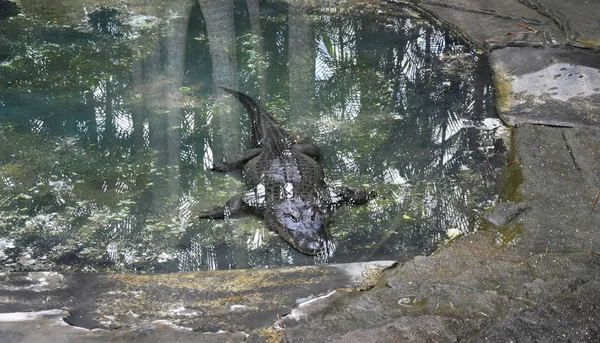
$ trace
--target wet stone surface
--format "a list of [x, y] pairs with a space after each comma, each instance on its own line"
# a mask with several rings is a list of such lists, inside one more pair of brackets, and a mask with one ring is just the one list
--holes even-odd
[[600, 122], [600, 62], [598, 58], [598, 54], [584, 51], [570, 51], [559, 49], [508, 48], [494, 51], [490, 55], [491, 63], [495, 71], [498, 82], [510, 85], [510, 89], [503, 93], [505, 106], [500, 106], [500, 115], [509, 125], [517, 125], [525, 123], [570, 127], [592, 125], [597, 126]]

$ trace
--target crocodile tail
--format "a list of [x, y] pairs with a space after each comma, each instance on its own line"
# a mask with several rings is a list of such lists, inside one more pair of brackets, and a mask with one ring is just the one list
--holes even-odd
[[259, 119], [259, 115], [262, 113], [268, 115], [265, 110], [250, 97], [243, 93], [221, 86], [217, 86], [220, 88], [236, 97], [240, 102], [245, 107], [252, 117], [252, 118], [256, 123]]
[[250, 114], [253, 124], [253, 142], [256, 147], [261, 147], [267, 141], [271, 142], [269, 146], [277, 147], [284, 143], [288, 144], [289, 138], [287, 134], [278, 124], [271, 115], [252, 99], [252, 98], [245, 94], [219, 85], [220, 88], [236, 97], [242, 104]]

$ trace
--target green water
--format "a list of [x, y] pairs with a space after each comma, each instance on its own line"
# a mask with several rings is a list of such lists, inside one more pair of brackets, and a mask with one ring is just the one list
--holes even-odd
[[[504, 129], [495, 116], [489, 70], [484, 58], [444, 27], [412, 11], [399, 7], [354, 4], [305, 7], [299, 2], [198, 2], [173, 1], [161, 3], [131, 2], [116, 7], [83, 5], [77, 2], [21, 1], [18, 6], [6, 1], [0, 3], [0, 263], [3, 270], [62, 270], [155, 272], [264, 267], [388, 259], [402, 260], [430, 253], [449, 239], [479, 229], [481, 213], [497, 200], [499, 171], [506, 163]], [[260, 217], [247, 214], [227, 221], [197, 220], [197, 213], [221, 204], [246, 187], [237, 173], [221, 174], [209, 170], [213, 160], [249, 147], [251, 132], [247, 115], [234, 101], [216, 89], [217, 84], [240, 90], [259, 100], [294, 136], [310, 137], [319, 145], [328, 184], [333, 186], [370, 187], [379, 195], [365, 206], [336, 208], [329, 228], [336, 248], [327, 256], [314, 257], [301, 254], [265, 227]]]

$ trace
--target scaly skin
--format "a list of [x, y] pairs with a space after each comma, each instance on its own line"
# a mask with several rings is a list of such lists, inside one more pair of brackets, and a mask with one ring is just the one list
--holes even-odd
[[[333, 205], [331, 192], [325, 184], [323, 170], [317, 161], [319, 149], [312, 143], [295, 144], [286, 131], [281, 128], [271, 115], [247, 95], [224, 87], [219, 87], [235, 96], [244, 106], [251, 115], [253, 126], [253, 139], [254, 147], [235, 159], [214, 166], [213, 170], [226, 171], [242, 167], [244, 180], [251, 188], [246, 194], [233, 196], [225, 206], [202, 214], [200, 218], [222, 219], [238, 213], [242, 207], [247, 207], [263, 214], [268, 227], [278, 232], [281, 237], [301, 252], [313, 255], [327, 250], [328, 244], [327, 224]], [[334, 193], [336, 202], [342, 201], [356, 203], [366, 202], [372, 194], [345, 189]]]

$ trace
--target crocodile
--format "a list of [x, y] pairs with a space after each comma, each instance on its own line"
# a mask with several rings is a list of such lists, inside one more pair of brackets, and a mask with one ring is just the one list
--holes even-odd
[[250, 187], [249, 191], [231, 197], [225, 205], [201, 213], [198, 218], [226, 219], [238, 213], [245, 207], [263, 215], [267, 227], [275, 231], [286, 241], [305, 254], [314, 255], [329, 251], [330, 243], [327, 227], [334, 205], [342, 203], [362, 204], [368, 201], [375, 193], [368, 191], [355, 191], [348, 188], [332, 189], [325, 184], [323, 168], [318, 162], [319, 152], [315, 144], [307, 140], [296, 142], [290, 136], [270, 114], [246, 94], [220, 86], [220, 88], [236, 97], [251, 115], [253, 148], [234, 158], [224, 159], [222, 163], [213, 163], [212, 170], [225, 172], [241, 168], [245, 183]]

